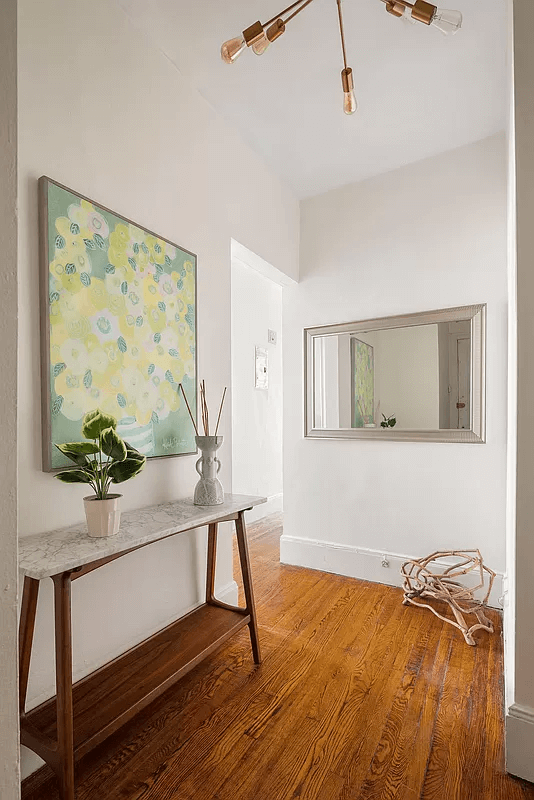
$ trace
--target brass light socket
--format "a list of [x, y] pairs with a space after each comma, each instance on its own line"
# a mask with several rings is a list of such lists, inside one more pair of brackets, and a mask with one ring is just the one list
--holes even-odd
[[401, 3], [391, 0], [386, 3], [386, 8], [387, 12], [397, 17], [402, 17], [404, 13], [405, 7]]
[[354, 88], [352, 70], [349, 66], [348, 68], [343, 69], [341, 73], [343, 90], [344, 93], [348, 93], [352, 92]]
[[423, 0], [416, 0], [416, 1], [412, 8], [411, 17], [415, 20], [422, 22], [427, 25], [430, 25], [437, 10], [436, 6]]
[[243, 37], [245, 41], [247, 46], [252, 46], [257, 40], [261, 39], [264, 35], [264, 29], [262, 23], [258, 21], [243, 31]]
[[281, 36], [285, 31], [285, 24], [282, 19], [278, 19], [266, 30], [266, 36], [271, 43]]

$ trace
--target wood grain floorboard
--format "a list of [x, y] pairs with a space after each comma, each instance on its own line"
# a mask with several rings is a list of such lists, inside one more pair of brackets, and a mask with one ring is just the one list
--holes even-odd
[[[264, 661], [259, 667], [253, 664], [246, 629], [82, 761], [77, 768], [77, 800], [363, 800], [534, 800], [534, 786], [508, 776], [504, 769], [503, 668], [501, 617], [491, 612], [497, 632], [492, 636], [480, 631], [475, 649], [466, 645], [460, 633], [425, 610], [402, 606], [402, 592], [395, 588], [279, 564], [280, 517], [272, 517], [249, 526], [249, 539]], [[59, 800], [55, 782], [43, 772], [23, 784], [23, 800]]]

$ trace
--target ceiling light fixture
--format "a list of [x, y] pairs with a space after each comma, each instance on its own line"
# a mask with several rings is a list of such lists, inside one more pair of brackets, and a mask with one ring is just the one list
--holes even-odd
[[459, 30], [462, 24], [462, 14], [458, 11], [452, 11], [438, 8], [425, 0], [418, 0], [413, 4], [405, 0], [382, 0], [386, 5], [386, 9], [389, 13], [399, 17], [409, 18], [414, 21], [418, 21], [427, 25], [431, 25], [437, 28], [446, 35], [453, 34]]
[[[234, 62], [248, 46], [257, 55], [262, 55], [272, 43], [284, 33], [288, 23], [313, 1], [311, 0], [297, 0], [264, 24], [258, 21], [243, 31], [242, 35], [224, 42], [221, 48], [221, 56], [224, 62], [230, 64]], [[413, 4], [407, 0], [382, 0], [386, 6], [386, 11], [395, 16], [407, 19], [411, 22], [420, 22], [437, 28], [446, 35], [457, 33], [462, 24], [462, 14], [458, 11], [440, 9], [425, 0], [416, 0]], [[344, 66], [341, 75], [344, 99], [343, 108], [346, 114], [353, 114], [357, 108], [354, 90], [352, 70], [347, 64], [341, 0], [336, 0], [337, 4], [343, 61]]]

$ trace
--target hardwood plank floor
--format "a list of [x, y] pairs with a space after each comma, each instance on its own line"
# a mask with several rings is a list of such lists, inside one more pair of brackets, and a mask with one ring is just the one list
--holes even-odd
[[[497, 612], [491, 612], [496, 634], [477, 633], [478, 647], [467, 647], [460, 633], [428, 612], [403, 605], [399, 589], [279, 564], [280, 518], [273, 517], [250, 526], [249, 539], [264, 661], [260, 668], [253, 665], [247, 630], [243, 630], [222, 650], [200, 666], [81, 762], [77, 769], [78, 800], [293, 800], [534, 800], [534, 786], [504, 773], [501, 618]], [[39, 784], [31, 777], [24, 787], [23, 800], [57, 800], [58, 794], [53, 779]]]

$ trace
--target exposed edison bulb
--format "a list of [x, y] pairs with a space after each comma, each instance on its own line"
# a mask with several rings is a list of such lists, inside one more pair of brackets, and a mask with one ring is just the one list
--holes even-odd
[[345, 114], [350, 115], [356, 112], [357, 108], [357, 103], [353, 89], [349, 92], [344, 92], [343, 109]]
[[433, 17], [430, 24], [440, 30], [443, 34], [448, 35], [455, 34], [461, 27], [463, 19], [460, 11], [441, 9], [438, 8]]
[[236, 37], [225, 42], [221, 47], [221, 58], [225, 63], [230, 64], [234, 62], [240, 55], [246, 47], [245, 39], [242, 37]]
[[270, 44], [270, 41], [267, 36], [265, 32], [263, 32], [262, 36], [255, 41], [252, 45], [253, 52], [257, 55], [262, 55], [266, 51]]
[[354, 88], [352, 70], [350, 67], [346, 67], [341, 71], [342, 85], [344, 95], [343, 104], [343, 109], [345, 114], [352, 115], [357, 109], [357, 104], [354, 92]]

